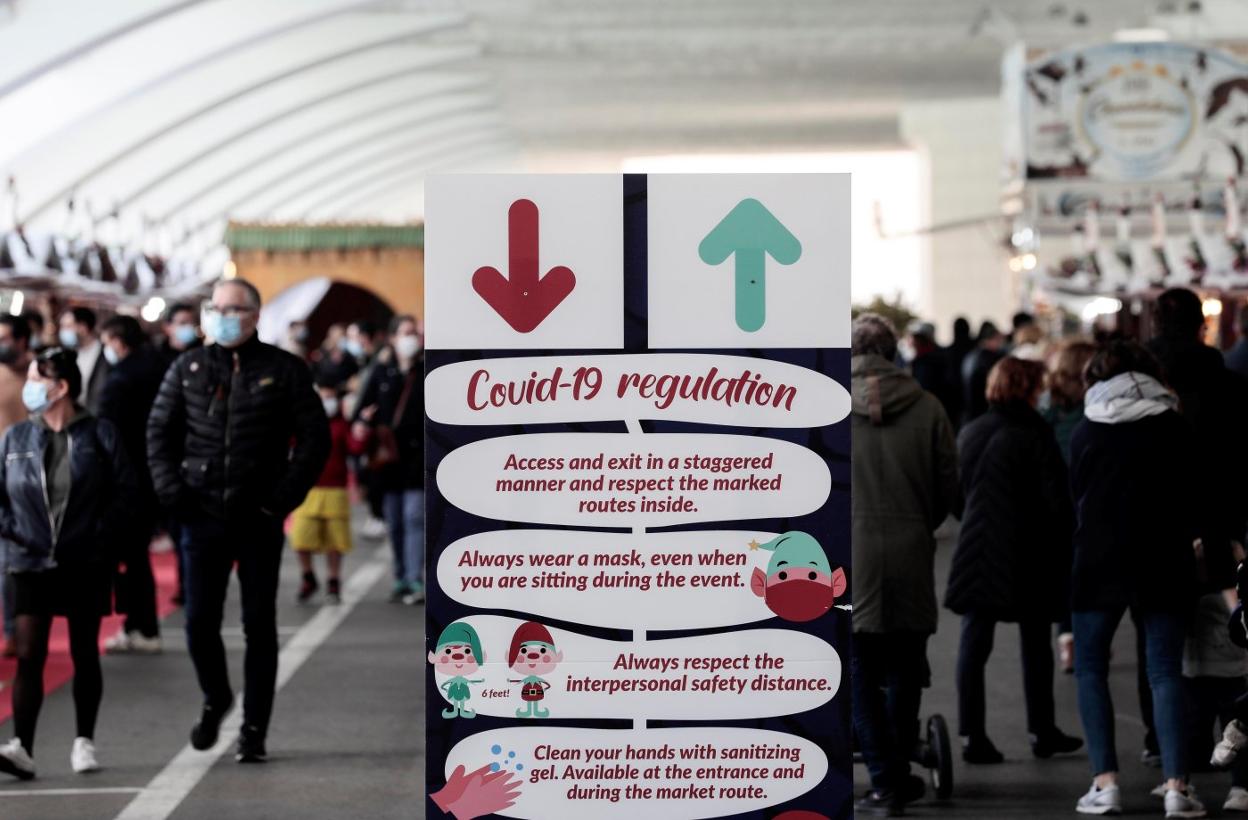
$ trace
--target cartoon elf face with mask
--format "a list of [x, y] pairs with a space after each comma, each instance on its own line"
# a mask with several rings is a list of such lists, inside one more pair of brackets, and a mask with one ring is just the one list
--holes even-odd
[[782, 619], [794, 622], [806, 622], [822, 616], [831, 609], [837, 596], [843, 595], [847, 588], [847, 582], [843, 568], [832, 569], [829, 560], [820, 545], [810, 534], [791, 530], [757, 547], [773, 553], [766, 572], [756, 568], [751, 576], [751, 590], [765, 601], [769, 609]]

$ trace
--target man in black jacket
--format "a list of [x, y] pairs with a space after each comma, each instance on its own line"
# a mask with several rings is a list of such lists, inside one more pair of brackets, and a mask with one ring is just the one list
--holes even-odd
[[117, 586], [119, 610], [127, 614], [123, 629], [105, 642], [106, 651], [153, 653], [161, 650], [157, 613], [156, 590], [148, 550], [159, 512], [147, 463], [145, 440], [147, 415], [156, 397], [165, 368], [136, 318], [118, 314], [103, 324], [100, 334], [104, 357], [111, 365], [99, 397], [99, 416], [113, 422], [120, 434], [139, 486], [138, 494], [127, 501], [133, 528], [119, 549], [120, 562], [126, 569]]
[[243, 720], [236, 757], [240, 763], [265, 760], [265, 740], [274, 696], [277, 667], [276, 597], [285, 517], [301, 503], [319, 475], [331, 447], [327, 420], [305, 364], [294, 356], [262, 342], [255, 336], [261, 301], [256, 287], [238, 278], [218, 283], [204, 314], [205, 330], [213, 343], [180, 356], [167, 371], [148, 421], [147, 446], [154, 488], [162, 504], [177, 511], [183, 523], [187, 641], [204, 697], [202, 714], [190, 733], [192, 746], [203, 751], [215, 745], [221, 720], [234, 702], [220, 632], [225, 595], [233, 565], [238, 562], [245, 640]]

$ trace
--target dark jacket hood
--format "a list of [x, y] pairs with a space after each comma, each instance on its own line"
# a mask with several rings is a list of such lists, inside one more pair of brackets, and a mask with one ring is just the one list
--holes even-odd
[[871, 354], [851, 357], [852, 413], [869, 418], [878, 424], [897, 416], [915, 404], [921, 397], [924, 391], [912, 376], [891, 362], [878, 355]]

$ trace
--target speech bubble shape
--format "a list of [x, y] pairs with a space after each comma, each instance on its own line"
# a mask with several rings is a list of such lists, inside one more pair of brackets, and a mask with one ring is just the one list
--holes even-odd
[[[842, 675], [841, 659], [833, 646], [814, 635], [786, 629], [754, 629], [694, 637], [644, 641], [610, 641], [548, 627], [554, 648], [533, 649], [534, 660], [517, 656], [518, 666], [509, 666], [508, 653], [521, 620], [501, 616], [475, 615], [459, 620], [470, 625], [478, 634], [485, 659], [479, 670], [465, 677], [474, 680], [467, 708], [479, 714], [507, 718], [531, 718], [535, 714], [522, 692], [526, 678], [540, 679], [540, 698], [532, 703], [555, 718], [630, 718], [697, 720], [726, 720], [771, 717], [800, 713], [820, 707], [837, 695]], [[442, 687], [452, 677], [436, 674], [440, 695], [450, 703]], [[551, 668], [539, 666], [547, 656], [563, 658]]]
[[[831, 474], [821, 456], [800, 445], [776, 439], [724, 434], [547, 433], [498, 437], [470, 443], [451, 452], [438, 464], [437, 485], [450, 504], [479, 516], [508, 521], [600, 527], [666, 526], [698, 521], [737, 520], [801, 516], [819, 509], [830, 495]], [[707, 485], [685, 490], [680, 482], [689, 473]]]
[[[649, 820], [697, 820], [756, 811], [797, 798], [819, 784], [827, 776], [828, 762], [825, 753], [810, 740], [783, 732], [733, 727], [677, 728], [625, 730], [525, 726], [480, 732], [461, 740], [448, 755], [444, 765], [447, 778], [461, 764], [468, 772], [496, 764], [520, 791], [512, 806], [493, 809], [498, 815], [526, 820], [631, 820], [642, 815]], [[706, 748], [715, 751], [715, 758], [693, 756]]]
[[437, 368], [426, 376], [425, 405], [429, 418], [447, 424], [486, 425], [655, 419], [755, 427], [811, 428], [834, 424], [849, 416], [852, 400], [844, 386], [822, 373], [792, 364], [749, 357], [708, 354], [627, 354], [619, 355], [500, 358], [456, 363]]
[[[774, 539], [777, 534], [758, 531], [694, 531], [639, 534], [557, 530], [497, 530], [461, 538], [441, 554], [436, 571], [440, 587], [452, 599], [474, 608], [518, 611], [552, 619], [615, 628], [669, 630], [731, 626], [774, 618], [763, 599], [750, 591], [750, 578], [755, 568], [765, 572], [772, 553], [748, 547]], [[665, 574], [677, 577], [682, 583], [672, 584]]]

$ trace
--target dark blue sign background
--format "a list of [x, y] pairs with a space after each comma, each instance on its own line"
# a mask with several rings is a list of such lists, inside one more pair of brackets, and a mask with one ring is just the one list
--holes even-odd
[[[650, 728], [685, 726], [732, 726], [777, 731], [801, 736], [819, 745], [828, 756], [829, 769], [824, 781], [802, 796], [768, 809], [733, 816], [750, 820], [769, 820], [791, 810], [818, 811], [833, 820], [852, 819], [851, 702], [849, 682], [850, 613], [838, 609], [809, 623], [795, 624], [773, 618], [735, 630], [744, 649], [767, 649], [751, 640], [750, 631], [766, 628], [796, 629], [820, 637], [835, 647], [842, 660], [842, 679], [836, 698], [818, 709], [782, 717], [732, 721], [648, 721]], [[447, 624], [473, 614], [486, 613], [529, 619], [532, 612], [473, 609], [451, 599], [436, 585], [436, 567], [443, 550], [458, 539], [483, 532], [504, 529], [531, 529], [535, 526], [482, 518], [447, 504], [434, 481], [439, 464], [450, 451], [476, 441], [506, 435], [555, 432], [627, 432], [623, 421], [574, 424], [521, 424], [502, 426], [448, 425], [426, 420], [426, 578], [428, 582], [424, 659]], [[719, 432], [784, 439], [807, 447], [825, 460], [832, 476], [831, 495], [821, 510], [801, 517], [710, 522], [648, 531], [740, 529], [779, 532], [799, 530], [811, 533], [821, 543], [834, 567], [840, 565], [850, 577], [850, 422], [848, 418], [837, 424], [817, 429], [766, 429], [642, 420], [643, 432]], [[548, 352], [554, 355], [684, 352], [649, 350], [646, 337], [647, 225], [645, 175], [624, 176], [625, 348], [621, 351], [564, 350]], [[445, 720], [440, 713], [446, 704], [440, 696], [432, 665], [426, 663], [426, 716], [427, 794], [445, 785], [444, 762], [451, 749], [464, 738], [478, 732], [520, 725], [521, 721], [480, 715], [474, 720]], [[715, 349], [716, 354], [747, 356], [799, 365], [827, 375], [849, 388], [849, 349], [786, 349], [742, 350]], [[505, 357], [542, 355], [542, 350], [456, 351], [431, 350], [426, 353], [426, 372], [456, 362]], [[546, 625], [608, 640], [631, 641], [630, 631], [598, 628], [542, 617]], [[549, 725], [615, 729], [632, 729], [632, 720], [550, 720]], [[649, 632], [648, 637], [662, 639], [717, 633], [725, 629]], [[426, 817], [447, 817], [431, 800], [426, 799]], [[593, 801], [584, 802], [586, 817], [593, 817]], [[628, 532], [621, 529], [602, 528], [603, 532]], [[851, 603], [848, 593], [836, 603]], [[586, 529], [552, 526], [547, 529]]]

